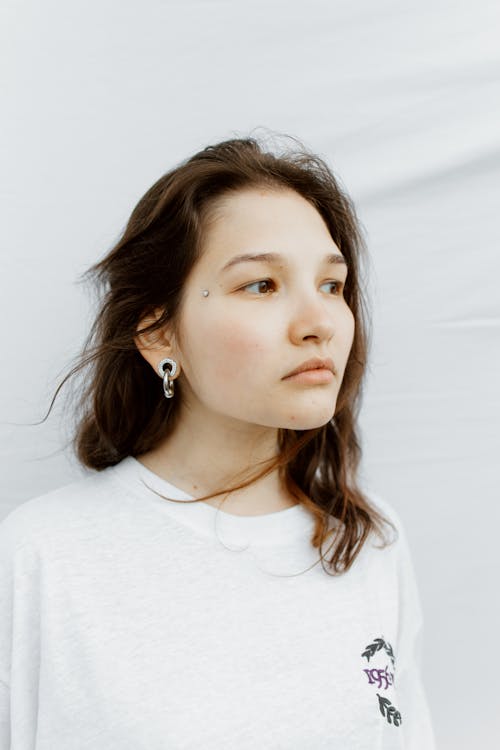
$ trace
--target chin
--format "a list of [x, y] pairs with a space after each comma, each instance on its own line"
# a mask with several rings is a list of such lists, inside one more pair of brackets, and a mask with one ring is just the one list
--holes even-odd
[[295, 422], [280, 426], [283, 429], [288, 429], [292, 430], [303, 431], [315, 429], [323, 427], [333, 418], [329, 417], [328, 419], [320, 421], [312, 422], [311, 421]]
[[335, 407], [325, 410], [318, 409], [314, 410], [310, 409], [307, 414], [301, 414], [299, 412], [289, 415], [283, 419], [279, 426], [283, 429], [306, 430], [315, 429], [323, 426], [329, 422], [334, 417]]

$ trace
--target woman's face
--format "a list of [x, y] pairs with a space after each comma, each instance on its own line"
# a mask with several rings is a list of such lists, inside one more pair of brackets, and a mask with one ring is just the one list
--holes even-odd
[[[327, 256], [342, 256], [318, 211], [299, 194], [290, 190], [247, 189], [225, 198], [219, 204], [217, 218], [206, 230], [202, 256], [187, 279], [180, 320], [180, 337], [182, 344], [169, 353], [179, 362], [182, 406], [253, 425], [303, 430], [324, 425], [332, 418], [354, 335], [354, 317], [342, 294], [347, 274], [346, 264], [328, 262]], [[336, 374], [315, 383], [283, 378], [305, 361], [313, 357], [332, 358]], [[231, 263], [239, 254], [279, 253], [279, 258], [272, 261], [256, 260]]]

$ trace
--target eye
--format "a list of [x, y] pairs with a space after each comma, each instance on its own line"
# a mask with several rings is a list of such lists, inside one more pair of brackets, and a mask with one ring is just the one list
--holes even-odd
[[250, 287], [254, 287], [260, 285], [267, 285], [271, 284], [275, 286], [273, 281], [270, 279], [262, 279], [246, 285], [240, 289], [249, 289]]
[[[245, 284], [245, 286], [241, 287], [241, 290], [251, 290], [253, 287], [257, 289], [257, 297], [267, 296], [273, 289], [276, 289], [276, 285], [272, 279], [259, 279], [259, 281], [254, 281], [250, 284]], [[344, 285], [342, 281], [324, 281], [326, 282], [320, 286], [334, 286], [335, 288], [333, 295], [337, 297], [341, 295]]]
[[332, 280], [332, 281], [325, 282], [325, 284], [334, 285], [336, 285], [337, 291], [334, 293], [339, 296], [342, 292], [344, 286], [343, 282], [337, 281]]

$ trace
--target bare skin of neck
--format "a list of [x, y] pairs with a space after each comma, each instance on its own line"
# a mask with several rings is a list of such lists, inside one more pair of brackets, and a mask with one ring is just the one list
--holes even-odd
[[[191, 441], [189, 447], [177, 432], [177, 440], [166, 442], [154, 449], [136, 457], [144, 466], [179, 489], [194, 497], [200, 497], [221, 488], [233, 486], [234, 480], [220, 462], [203, 460], [196, 461], [196, 448]], [[226, 498], [225, 494], [202, 501], [227, 513], [239, 516], [254, 516], [277, 512], [297, 505], [297, 500], [280, 485], [277, 470], [258, 480], [249, 486], [231, 493]], [[185, 459], [186, 454], [190, 460], [187, 466]], [[224, 463], [227, 463], [227, 449]]]

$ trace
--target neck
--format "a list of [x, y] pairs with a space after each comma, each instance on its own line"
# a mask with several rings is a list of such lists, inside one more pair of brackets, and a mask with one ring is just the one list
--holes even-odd
[[[277, 428], [214, 418], [207, 420], [194, 419], [182, 414], [170, 434], [155, 448], [136, 457], [140, 462], [152, 471], [180, 489], [195, 497], [200, 497], [240, 483], [264, 467], [263, 461], [268, 461], [277, 455]], [[237, 515], [257, 515], [274, 512], [296, 504], [296, 500], [281, 486], [277, 468], [247, 487], [231, 493], [220, 495], [205, 502]]]

